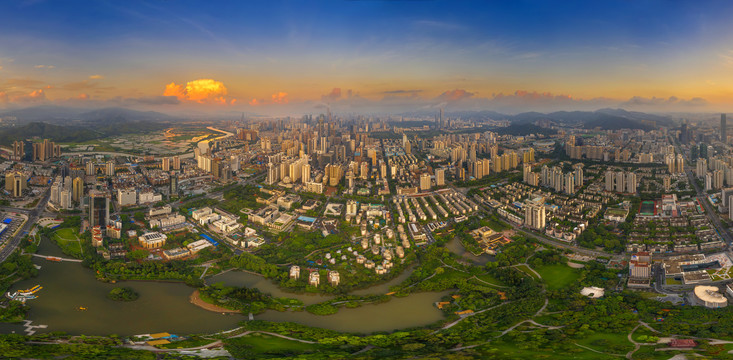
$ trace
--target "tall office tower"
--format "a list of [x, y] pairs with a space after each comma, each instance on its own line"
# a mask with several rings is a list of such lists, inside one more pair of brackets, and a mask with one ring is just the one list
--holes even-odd
[[96, 171], [94, 162], [90, 160], [86, 164], [86, 175], [91, 176], [96, 174]]
[[669, 175], [664, 175], [663, 180], [663, 187], [665, 191], [670, 191], [671, 189], [671, 176]]
[[625, 175], [623, 171], [617, 171], [616, 174], [615, 191], [619, 193], [623, 193], [625, 189]]
[[26, 177], [23, 173], [15, 171], [6, 174], [6, 179], [5, 177], [6, 184], [5, 186], [7, 191], [15, 197], [21, 197], [23, 192], [27, 185]]
[[532, 168], [531, 164], [527, 163], [524, 163], [523, 166], [523, 182], [528, 183], [530, 176], [532, 172]]
[[176, 172], [171, 172], [170, 175], [170, 195], [177, 195], [178, 193], [178, 173]]
[[566, 173], [564, 177], [564, 189], [565, 193], [570, 194], [574, 194], [575, 192], [575, 180], [574, 182], [575, 177], [573, 173]]
[[625, 185], [626, 193], [635, 194], [637, 190], [638, 185], [636, 173], [632, 172], [627, 172], [626, 174], [625, 181]]
[[59, 181], [55, 181], [51, 186], [50, 192], [50, 196], [49, 201], [54, 204], [58, 204], [60, 199], [61, 184]]
[[668, 172], [672, 174], [675, 173], [675, 156], [672, 154], [668, 154], [666, 155], [665, 156], [665, 163], [668, 167]]
[[708, 169], [707, 166], [707, 160], [703, 158], [699, 158], [697, 161], [696, 166], [696, 174], [698, 178], [703, 178]]
[[114, 160], [110, 160], [106, 162], [105, 170], [106, 168], [105, 174], [106, 176], [110, 176], [110, 177], [115, 175], [115, 164]]
[[18, 161], [22, 161], [25, 155], [24, 142], [22, 141], [14, 141], [13, 146], [13, 160]]
[[89, 226], [92, 228], [99, 225], [103, 230], [109, 222], [109, 209], [110, 197], [107, 193], [99, 191], [90, 191], [89, 196]]
[[216, 159], [212, 159], [210, 171], [214, 179], [219, 179], [221, 176], [221, 168], [223, 167], [219, 158], [214, 158]]
[[483, 173], [483, 162], [484, 161], [480, 160], [478, 161], [473, 163], [469, 163], [469, 170], [471, 174], [475, 179], [479, 179], [483, 178], [484, 174]]
[[684, 173], [684, 159], [682, 155], [683, 154], [677, 154], [675, 164], [675, 169], [677, 173]]
[[45, 161], [45, 152], [43, 151], [43, 147], [41, 143], [32, 143], [33, 157], [33, 161]]
[[502, 171], [502, 160], [500, 156], [496, 156], [496, 157], [491, 159], [491, 162], [492, 170], [494, 173], [498, 173]]
[[351, 189], [354, 187], [354, 180], [355, 176], [353, 171], [352, 170], [348, 170], [346, 176], [347, 182], [347, 186], [350, 190]]
[[721, 133], [720, 137], [722, 142], [727, 143], [727, 123], [726, 114], [721, 114], [720, 125], [721, 130], [720, 128]]
[[13, 196], [16, 197], [21, 197], [22, 195], [23, 190], [25, 187], [26, 182], [25, 180], [25, 176], [19, 173], [14, 176]]
[[718, 190], [723, 188], [723, 184], [724, 180], [723, 172], [720, 170], [715, 170], [713, 173], [712, 181], [712, 185], [713, 189]]
[[437, 168], [439, 169], [435, 169], [435, 172], [436, 186], [441, 186], [445, 185], [445, 169], [441, 168]]
[[427, 173], [423, 173], [420, 177], [420, 190], [426, 191], [431, 189], [431, 178], [429, 174]]
[[369, 166], [367, 162], [363, 161], [362, 163], [361, 161], [360, 169], [359, 174], [360, 172], [360, 177], [364, 180], [368, 179], [369, 171]]
[[59, 200], [59, 207], [63, 209], [71, 209], [73, 208], [71, 191], [67, 188], [60, 191]]
[[176, 170], [180, 170], [181, 165], [180, 158], [180, 157], [176, 155], [176, 156], [173, 157], [173, 169]]
[[606, 170], [606, 191], [613, 191], [613, 186], [614, 172], [610, 170]]
[[712, 178], [713, 178], [712, 174], [708, 172], [708, 173], [705, 174], [704, 181], [704, 190], [707, 191], [711, 190], [713, 189], [712, 184]]
[[553, 168], [554, 172], [553, 177], [554, 178], [553, 183], [553, 188], [556, 192], [560, 192], [564, 191], [563, 175], [562, 171], [555, 167]]
[[576, 186], [581, 187], [583, 186], [584, 182], [584, 177], [583, 168], [579, 166], [575, 168], [574, 175], [575, 179], [574, 181]]
[[304, 184], [311, 181], [311, 166], [306, 161], [302, 166], [301, 171], [302, 183]]
[[270, 163], [268, 164], [267, 183], [267, 184], [271, 185], [279, 181], [279, 168], [276, 164]]
[[541, 204], [536, 204], [531, 202], [526, 205], [525, 212], [525, 224], [529, 227], [533, 229], [540, 230], [544, 229], [546, 224], [546, 212], [545, 207]]
[[81, 177], [77, 177], [73, 180], [72, 193], [72, 198], [74, 202], [81, 202], [82, 199], [84, 195], [84, 183]]
[[326, 174], [328, 177], [330, 187], [331, 186], [337, 186], [343, 177], [344, 173], [341, 165], [335, 164], [328, 164], [325, 169]]
[[491, 171], [491, 163], [489, 159], [484, 159], [482, 163], [483, 169], [483, 176], [485, 177], [490, 175]]
[[162, 171], [170, 171], [171, 159], [167, 157], [161, 159], [161, 167]]

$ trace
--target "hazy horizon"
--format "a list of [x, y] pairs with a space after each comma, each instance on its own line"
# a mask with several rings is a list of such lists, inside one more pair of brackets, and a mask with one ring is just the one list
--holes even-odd
[[115, 106], [167, 112], [193, 111], [203, 113], [230, 111], [273, 116], [312, 113], [330, 106], [333, 112], [390, 114], [444, 108], [448, 111], [487, 110], [513, 114], [529, 111], [546, 112], [622, 108], [630, 111], [710, 113], [723, 112], [733, 106], [729, 77], [733, 76], [733, 49], [727, 41], [733, 30], [726, 16], [733, 8], [733, 3], [671, 3], [662, 1], [589, 3], [581, 2], [397, 2], [327, 2], [307, 3], [282, 2], [258, 3], [223, 2], [204, 10], [189, 2], [71, 2], [24, 1], [0, 3], [0, 19], [8, 30], [0, 38], [0, 109], [11, 109], [43, 104], [96, 108]]

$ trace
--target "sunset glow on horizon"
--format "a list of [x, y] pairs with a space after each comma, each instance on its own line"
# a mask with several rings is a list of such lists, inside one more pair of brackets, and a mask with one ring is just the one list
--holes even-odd
[[116, 105], [162, 110], [192, 107], [204, 109], [225, 109], [265, 114], [312, 112], [324, 105], [343, 111], [395, 112], [440, 107], [456, 110], [492, 110], [508, 112], [566, 110], [591, 110], [606, 107], [621, 107], [648, 111], [695, 112], [720, 111], [733, 107], [733, 29], [728, 17], [733, 5], [726, 2], [694, 3], [657, 1], [593, 3], [579, 2], [501, 2], [393, 1], [296, 3], [292, 2], [255, 3], [223, 2], [204, 10], [189, 2], [73, 2], [28, 2], [0, 4], [0, 17], [7, 31], [0, 33], [0, 108], [14, 108], [45, 104], [94, 107]]

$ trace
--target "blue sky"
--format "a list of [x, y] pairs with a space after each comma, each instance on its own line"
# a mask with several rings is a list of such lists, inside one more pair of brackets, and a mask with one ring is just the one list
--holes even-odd
[[0, 3], [0, 91], [7, 106], [38, 101], [90, 100], [99, 102], [163, 96], [167, 84], [183, 85], [177, 96], [184, 105], [195, 86], [186, 84], [203, 78], [218, 81], [212, 103], [230, 106], [301, 109], [315, 105], [339, 88], [343, 96], [330, 101], [355, 108], [435, 106], [442, 95], [462, 94], [450, 106], [475, 107], [584, 107], [639, 103], [653, 106], [717, 108], [729, 105], [733, 58], [732, 2], [632, 1], [589, 2], [585, 1], [330, 1], [294, 2], [217, 1], [212, 4], [196, 1], [26, 1]]

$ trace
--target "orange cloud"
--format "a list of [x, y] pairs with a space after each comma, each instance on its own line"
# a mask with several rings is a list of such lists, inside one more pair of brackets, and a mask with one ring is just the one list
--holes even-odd
[[253, 98], [249, 103], [249, 105], [254, 106], [266, 105], [277, 104], [289, 104], [288, 93], [284, 92], [277, 92], [272, 94], [270, 100]]
[[40, 89], [32, 91], [28, 94], [24, 95], [20, 95], [13, 98], [13, 102], [36, 102], [46, 100], [46, 96], [44, 91], [42, 90], [44, 89]]
[[103, 76], [101, 75], [96, 74], [94, 75], [90, 75], [89, 78], [92, 79], [103, 79]]
[[326, 102], [335, 101], [341, 98], [342, 93], [341, 88], [333, 88], [331, 92], [328, 94], [324, 95], [321, 97], [322, 101]]
[[284, 92], [279, 92], [272, 95], [272, 103], [279, 104], [287, 104], [289, 101], [287, 97], [288, 94]]
[[6, 92], [0, 92], [0, 103], [7, 103], [8, 101], [8, 96]]
[[211, 79], [200, 79], [189, 81], [186, 85], [171, 83], [166, 85], [163, 96], [174, 96], [183, 101], [203, 103], [227, 104], [226, 96], [228, 92], [227, 89], [222, 82]]
[[76, 99], [81, 100], [87, 100], [91, 97], [88, 94], [84, 93], [80, 94], [76, 97]]
[[456, 89], [452, 90], [446, 91], [437, 98], [444, 101], [456, 101], [472, 97], [474, 94], [463, 89]]

